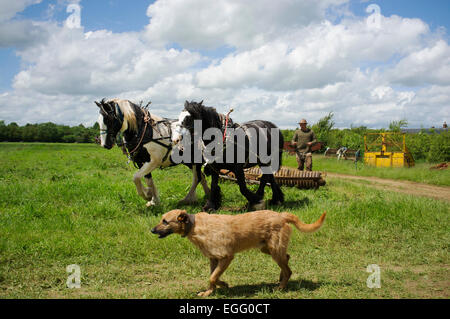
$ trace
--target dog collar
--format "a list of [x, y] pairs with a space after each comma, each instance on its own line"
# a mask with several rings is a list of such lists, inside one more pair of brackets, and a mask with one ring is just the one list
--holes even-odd
[[186, 237], [189, 233], [194, 225], [195, 221], [195, 215], [193, 214], [186, 214], [188, 215], [188, 219], [186, 223], [185, 222], [185, 227], [184, 234], [180, 237]]

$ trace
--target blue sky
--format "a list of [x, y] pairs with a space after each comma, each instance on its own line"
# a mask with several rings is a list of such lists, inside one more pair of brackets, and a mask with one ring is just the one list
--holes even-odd
[[[135, 0], [131, 1], [121, 0], [108, 0], [104, 1], [92, 0], [87, 1], [82, 1], [80, 5], [82, 9], [82, 23], [86, 30], [90, 30], [107, 29], [116, 32], [139, 31], [148, 23], [149, 19], [146, 15], [146, 11], [149, 5], [155, 1]], [[32, 5], [27, 8], [21, 14], [22, 17], [38, 20], [46, 20], [48, 17], [48, 9], [49, 5], [55, 5], [54, 18], [58, 21], [62, 21], [67, 18], [66, 7], [68, 2], [54, 1], [47, 0], [35, 5]]]
[[[411, 126], [437, 126], [450, 112], [450, 82], [445, 73], [449, 67], [450, 0], [423, 1], [391, 0], [367, 1], [325, 0], [309, 1], [225, 1], [187, 0], [182, 3], [172, 0], [144, 1], [109, 0], [105, 1], [83, 0], [17, 0], [15, 8], [8, 1], [0, 2], [0, 119], [22, 123], [52, 121], [68, 124], [92, 124], [95, 120], [89, 105], [93, 99], [118, 96], [131, 99], [151, 99], [156, 102], [162, 115], [175, 117], [185, 99], [203, 99], [219, 108], [237, 105], [237, 114], [247, 121], [256, 110], [261, 116], [276, 118], [281, 127], [295, 127], [294, 117], [306, 117], [314, 121], [330, 112], [335, 112], [337, 126], [363, 125], [374, 127], [386, 126], [389, 119], [407, 118]], [[381, 28], [368, 33], [364, 20], [369, 16], [365, 9], [371, 4], [379, 5], [383, 19]], [[81, 9], [81, 28], [69, 32], [64, 23], [70, 14], [65, 11], [69, 3], [78, 3]], [[46, 107], [37, 108], [29, 118], [21, 118], [24, 109], [30, 110], [35, 99], [45, 101]], [[69, 110], [75, 107], [88, 112], [74, 117]], [[356, 109], [358, 116], [348, 117]]]
[[375, 1], [366, 1], [368, 2], [354, 1], [351, 2], [351, 7], [355, 14], [362, 16], [366, 14], [365, 11], [368, 5], [372, 3], [379, 5], [381, 9], [381, 13], [386, 16], [397, 15], [408, 18], [420, 18], [429, 24], [431, 28], [436, 28], [442, 26], [449, 30], [450, 30], [450, 1], [446, 0], [435, 0], [429, 1], [421, 0], [417, 1], [411, 0], [379, 0]]

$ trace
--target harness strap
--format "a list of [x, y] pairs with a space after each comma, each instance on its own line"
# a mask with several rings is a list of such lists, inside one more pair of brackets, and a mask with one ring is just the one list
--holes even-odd
[[153, 139], [149, 142], [154, 142], [168, 149], [165, 155], [162, 160], [162, 162], [165, 162], [172, 149], [172, 144], [167, 145], [159, 141], [159, 140], [163, 139], [167, 139], [169, 137], [164, 137], [157, 139]]
[[[227, 130], [229, 118], [230, 112], [231, 114], [234, 110], [232, 107], [226, 115], [224, 128], [223, 141], [224, 142], [225, 142]], [[223, 120], [222, 121], [223, 123]]]
[[140, 139], [136, 147], [131, 151], [130, 150], [130, 154], [133, 154], [140, 146], [145, 135], [148, 123], [150, 121], [150, 117], [148, 115], [148, 111], [144, 111], [144, 119], [145, 125]]
[[[163, 123], [170, 123], [169, 119], [164, 119], [156, 122], [152, 121], [152, 120], [147, 110], [145, 110], [144, 113], [144, 119], [145, 125], [140, 139], [138, 143], [135, 148], [131, 151], [128, 153], [127, 157], [132, 160], [135, 166], [136, 166], [134, 159], [133, 153], [134, 153], [139, 149], [141, 145], [147, 129], [148, 123], [150, 122], [151, 127], [155, 129], [160, 135], [162, 135], [160, 131], [157, 126], [158, 124]], [[171, 133], [171, 128], [169, 124], [168, 126], [169, 132], [169, 136], [166, 137], [162, 136], [158, 138], [153, 138], [147, 143], [153, 142], [158, 144], [168, 149], [165, 155], [162, 160], [162, 162], [165, 162], [169, 155], [172, 149], [172, 145], [171, 143], [168, 145], [161, 142], [159, 140], [170, 139]], [[130, 157], [133, 156], [133, 158]]]

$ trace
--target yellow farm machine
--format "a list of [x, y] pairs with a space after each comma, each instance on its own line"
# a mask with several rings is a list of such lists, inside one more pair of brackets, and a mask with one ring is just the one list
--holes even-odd
[[378, 167], [411, 167], [415, 165], [413, 157], [406, 146], [404, 133], [384, 132], [386, 133], [369, 133], [364, 136], [364, 146], [365, 150], [364, 155], [364, 160], [365, 164]]

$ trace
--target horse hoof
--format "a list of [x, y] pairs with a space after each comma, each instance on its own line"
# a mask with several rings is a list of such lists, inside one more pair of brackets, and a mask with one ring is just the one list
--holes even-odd
[[216, 209], [215, 209], [211, 207], [203, 207], [203, 211], [208, 213], [212, 213], [216, 212]]
[[203, 208], [202, 208], [204, 212], [209, 212], [207, 213], [215, 212], [216, 210], [216, 208], [215, 208], [208, 203], [207, 205], [203, 206]]
[[251, 211], [264, 210], [266, 207], [266, 203], [263, 199], [258, 202], [250, 205], [249, 206], [249, 211]]
[[274, 205], [281, 205], [283, 202], [280, 200], [273, 200], [273, 199], [269, 201], [269, 205], [273, 206]]
[[150, 207], [159, 205], [159, 201], [155, 201], [153, 198], [152, 200], [147, 202], [146, 205], [146, 207]]

